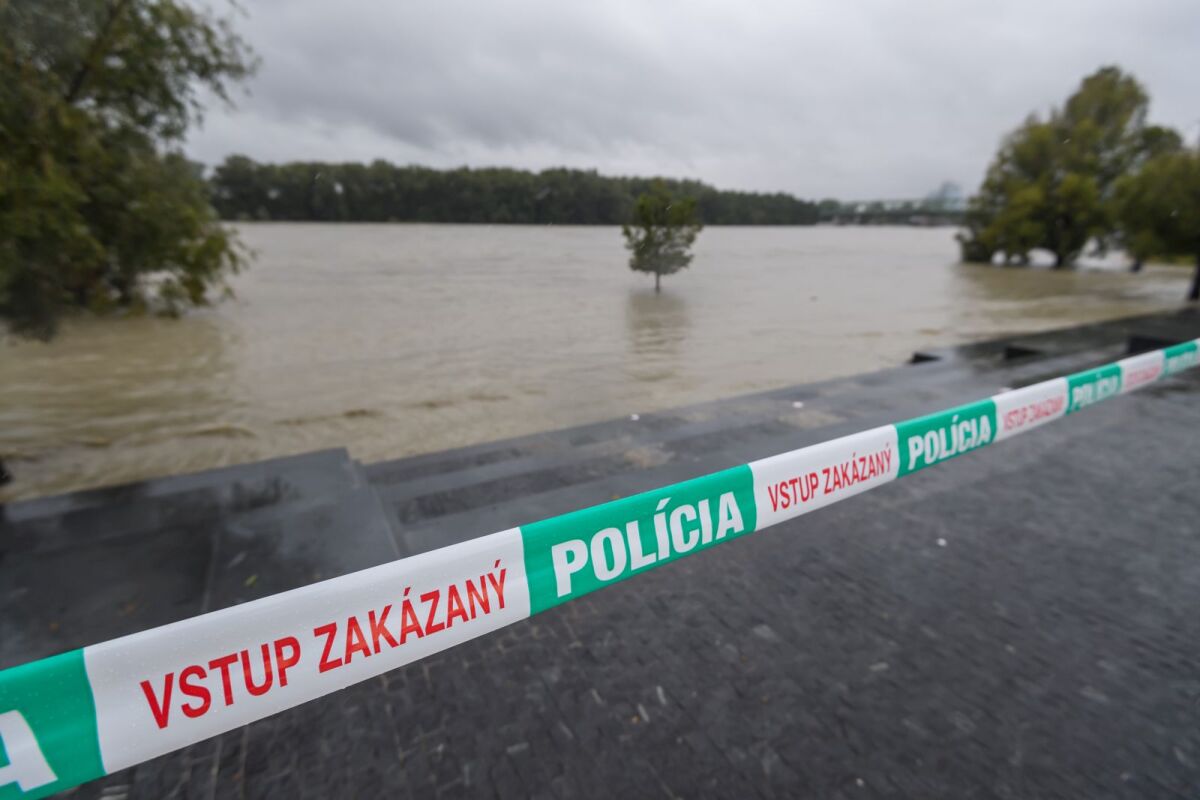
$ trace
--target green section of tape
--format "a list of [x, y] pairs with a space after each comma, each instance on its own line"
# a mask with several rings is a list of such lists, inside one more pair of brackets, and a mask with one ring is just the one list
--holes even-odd
[[[0, 714], [17, 711], [25, 723], [17, 727], [32, 732], [32, 738], [0, 742], [0, 781], [10, 780], [0, 786], [0, 799], [43, 797], [103, 775], [93, 695], [87, 678], [82, 649], [73, 651], [0, 672]], [[28, 771], [28, 764], [39, 762], [43, 758], [53, 773], [53, 781], [25, 792], [13, 778]]]
[[992, 399], [987, 399], [895, 424], [901, 465], [898, 478], [990, 444], [994, 440], [997, 430], [996, 407]]
[[1164, 365], [1162, 376], [1165, 377], [1196, 366], [1200, 363], [1200, 348], [1195, 341], [1164, 348]]
[[1081, 372], [1068, 376], [1068, 405], [1066, 413], [1070, 414], [1106, 399], [1119, 395], [1121, 388], [1121, 367], [1115, 363]]
[[745, 465], [695, 479], [521, 527], [532, 613], [537, 613], [641, 572], [755, 530], [756, 518], [752, 471]]

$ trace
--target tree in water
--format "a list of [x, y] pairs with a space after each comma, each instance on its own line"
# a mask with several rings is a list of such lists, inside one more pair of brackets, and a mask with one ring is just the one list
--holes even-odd
[[690, 250], [702, 227], [697, 217], [696, 202], [693, 198], [673, 198], [662, 183], [655, 183], [650, 191], [640, 194], [634, 205], [631, 223], [622, 226], [622, 233], [631, 255], [629, 265], [632, 270], [655, 274], [655, 292], [661, 292], [661, 276], [675, 273], [688, 266], [693, 258]]
[[1114, 191], [1117, 180], [1155, 153], [1170, 149], [1179, 137], [1169, 130], [1145, 125], [1149, 98], [1138, 81], [1115, 67], [1106, 67], [1087, 77], [1061, 109], [1053, 109], [1045, 120], [1033, 115], [1004, 140], [966, 214], [966, 229], [959, 237], [964, 261], [990, 261], [999, 252], [1007, 263], [1028, 263], [1030, 250], [1042, 248], [1054, 255], [1056, 268], [1072, 264], [1092, 240], [1103, 247], [1124, 244], [1116, 238]]
[[1143, 258], [1158, 256], [1187, 256], [1195, 259], [1196, 265], [1187, 299], [1191, 301], [1200, 300], [1200, 151], [1189, 149], [1164, 153], [1146, 161], [1136, 173], [1123, 177], [1117, 184], [1115, 192], [1118, 225], [1122, 239], [1135, 245], [1134, 255]]
[[0, 3], [0, 320], [18, 334], [50, 339], [64, 313], [156, 309], [172, 314], [207, 301], [210, 290], [223, 288], [225, 276], [243, 264], [239, 243], [218, 222], [199, 166], [187, 161], [179, 149], [188, 126], [199, 118], [201, 87], [227, 102], [229, 87], [253, 71], [255, 59], [227, 21], [174, 0], [12, 0]]
[[[1140, 272], [1146, 259], [1154, 254], [1154, 244], [1147, 231], [1149, 222], [1146, 218], [1147, 209], [1135, 207], [1128, 195], [1129, 189], [1126, 185], [1126, 175], [1116, 181], [1109, 203], [1110, 222], [1112, 227], [1107, 236], [1101, 240], [1102, 249], [1118, 248], [1125, 251], [1131, 259], [1130, 272]], [[1143, 131], [1139, 154], [1132, 167], [1139, 170], [1149, 161], [1161, 156], [1180, 152], [1184, 147], [1181, 136], [1174, 130], [1150, 125]]]

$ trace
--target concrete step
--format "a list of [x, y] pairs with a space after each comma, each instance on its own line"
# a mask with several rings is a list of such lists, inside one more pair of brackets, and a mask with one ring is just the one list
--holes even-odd
[[[997, 359], [987, 370], [966, 371], [930, 363], [902, 370], [889, 370], [858, 378], [759, 394], [727, 402], [736, 409], [710, 415], [695, 415], [699, 420], [640, 434], [635, 423], [615, 422], [611, 437], [594, 444], [572, 447], [573, 429], [541, 436], [546, 443], [560, 436], [558, 447], [542, 444], [542, 454], [510, 458], [481, 466], [414, 477], [400, 483], [379, 485], [380, 494], [395, 514], [398, 524], [407, 527], [446, 515], [492, 505], [500, 498], [529, 497], [623, 474], [638, 474], [647, 469], [677, 462], [690, 463], [710, 452], [727, 451], [730, 447], [746, 443], [755, 458], [976, 399], [1009, 387], [1024, 385], [1119, 357], [1121, 350], [1109, 346], [1062, 355], [1016, 360]], [[675, 414], [687, 418], [686, 410]]]
[[859, 378], [838, 379], [800, 387], [791, 387], [641, 416], [638, 420], [623, 419], [501, 441], [436, 456], [419, 456], [365, 466], [364, 473], [405, 524], [440, 510], [438, 496], [485, 483], [503, 484], [522, 491], [554, 488], [612, 473], [616, 470], [637, 469], [671, 460], [679, 452], [694, 452], [709, 447], [720, 447], [728, 439], [819, 427], [875, 414], [891, 405], [898, 381], [919, 397], [940, 397], [942, 384], [962, 382], [961, 371], [934, 364], [884, 371], [889, 379], [870, 385]]
[[351, 460], [344, 448], [330, 449], [125, 484], [21, 501], [0, 507], [0, 522], [11, 524], [58, 516], [81, 510], [116, 505], [142, 505], [149, 499], [213, 489], [217, 499], [244, 505], [303, 496], [318, 491], [332, 479], [344, 485], [362, 485], [363, 481], [359, 466]]
[[[933, 361], [907, 371], [885, 371], [856, 378], [851, 388], [835, 381], [816, 387], [804, 387], [805, 407], [792, 415], [779, 408], [783, 401], [776, 402], [776, 413], [740, 427], [714, 427], [687, 437], [685, 426], [657, 444], [658, 463], [640, 463], [626, 453], [551, 464], [541, 460], [542, 468], [495, 477], [495, 470], [454, 473], [455, 483], [423, 495], [414, 490], [449, 483], [445, 474], [425, 482], [419, 480], [380, 490], [384, 500], [395, 503], [400, 551], [406, 556], [575, 510], [779, 453], [979, 399], [1008, 388], [1015, 388], [1112, 361], [1124, 355], [1128, 337], [1118, 336], [1097, 347], [1029, 358], [1008, 359], [998, 347], [972, 370], [938, 370]], [[754, 396], [760, 401], [797, 394], [795, 389]], [[815, 420], [828, 420], [829, 424], [810, 424]], [[525, 460], [509, 462], [515, 468]]]
[[113, 536], [76, 539], [71, 546], [18, 548], [5, 553], [0, 568], [0, 668], [142, 630], [396, 559], [393, 526], [376, 493], [368, 487], [351, 487], [331, 492], [327, 486], [324, 494], [270, 507]]
[[446, 512], [401, 524], [396, 541], [402, 554], [408, 556], [616, 499], [742, 464], [760, 457], [832, 439], [892, 421], [891, 414], [880, 413], [873, 417], [862, 418], [813, 429], [745, 429], [706, 448], [680, 452], [670, 461], [648, 468], [622, 470], [542, 491], [524, 491], [523, 487], [497, 483], [477, 485], [458, 497], [459, 506], [452, 506], [447, 498]]
[[350, 459], [345, 449], [334, 449], [140, 482], [133, 484], [26, 501], [0, 508], [0, 550], [69, 547], [97, 538], [107, 538], [201, 523], [241, 513], [335, 493], [366, 485], [358, 464]]

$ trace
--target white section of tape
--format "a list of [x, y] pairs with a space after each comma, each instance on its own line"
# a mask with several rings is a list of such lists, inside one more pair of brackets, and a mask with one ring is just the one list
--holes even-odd
[[1163, 372], [1164, 362], [1164, 352], [1160, 350], [1153, 351], [1123, 359], [1117, 362], [1121, 370], [1121, 394], [1127, 393], [1154, 382], [1160, 378]]
[[892, 424], [749, 463], [753, 475], [758, 530], [812, 511], [894, 479], [900, 468], [896, 429]]
[[289, 708], [425, 657], [528, 617], [530, 607], [520, 531], [512, 529], [86, 648], [84, 658], [95, 701], [102, 760], [108, 774]]
[[992, 396], [996, 409], [997, 432], [994, 441], [1000, 441], [1032, 429], [1064, 416], [1067, 407], [1068, 385], [1066, 378], [1057, 378]]

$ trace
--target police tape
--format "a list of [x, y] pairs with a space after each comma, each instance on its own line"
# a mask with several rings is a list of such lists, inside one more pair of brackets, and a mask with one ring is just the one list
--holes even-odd
[[537, 522], [9, 669], [0, 672], [0, 798], [45, 796], [176, 750], [450, 648], [652, 568], [798, 516], [1015, 435], [1200, 364], [1200, 339], [956, 407], [788, 452], [670, 486]]

